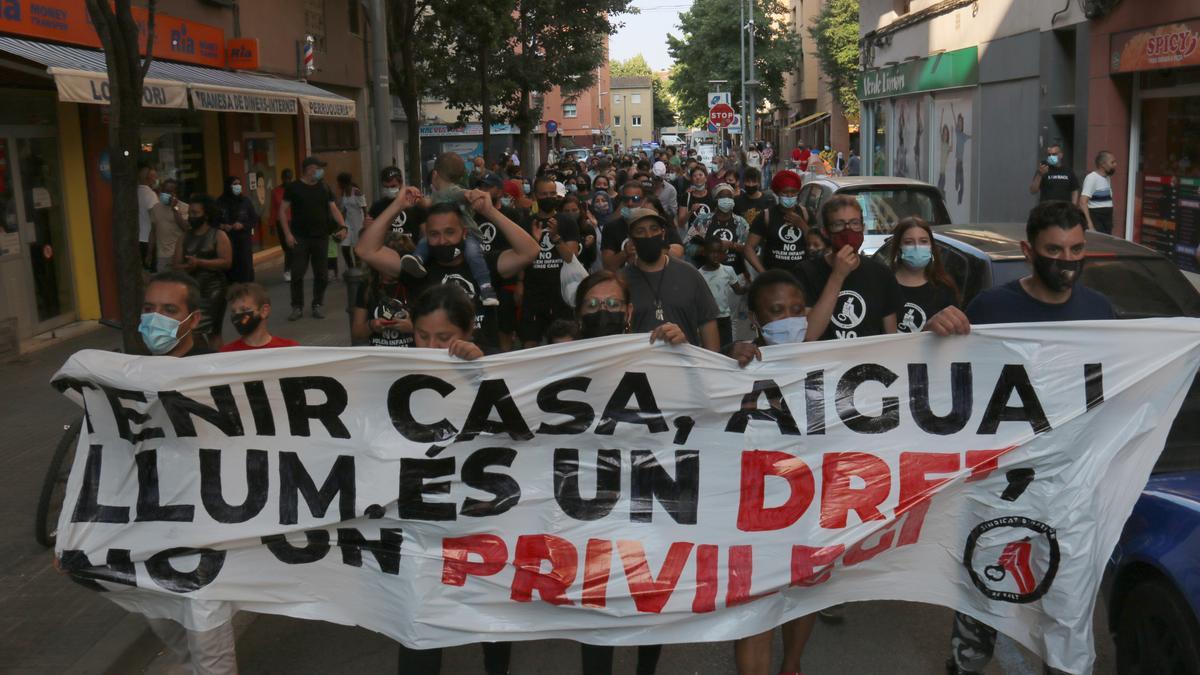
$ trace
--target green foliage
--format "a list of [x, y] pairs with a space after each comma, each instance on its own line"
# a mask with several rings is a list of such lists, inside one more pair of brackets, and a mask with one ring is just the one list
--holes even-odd
[[828, 0], [810, 31], [821, 67], [830, 83], [848, 119], [857, 119], [859, 115], [859, 104], [856, 92], [856, 81], [859, 71], [860, 54], [859, 45], [859, 0]]
[[514, 57], [508, 43], [515, 32], [513, 16], [515, 0], [490, 0], [484, 4], [473, 0], [429, 0], [430, 12], [423, 24], [425, 44], [436, 45], [439, 53], [429, 59], [426, 92], [436, 98], [444, 100], [452, 108], [459, 110], [459, 120], [492, 118], [504, 112], [496, 104], [494, 94], [511, 91], [514, 85], [505, 78]]
[[612, 60], [609, 64], [611, 77], [627, 77], [636, 76], [649, 77], [653, 76], [653, 72], [645, 60], [643, 54], [638, 54], [624, 61], [618, 60]]
[[[732, 92], [735, 108], [741, 106], [739, 16], [738, 4], [725, 0], [695, 0], [690, 10], [680, 14], [681, 39], [668, 35], [668, 49], [676, 64], [672, 72], [670, 90], [676, 98], [681, 119], [701, 124], [707, 124], [706, 94], [710, 89], [709, 80], [726, 80], [725, 90]], [[754, 0], [756, 29], [755, 40], [755, 76], [759, 83], [756, 93], [759, 107], [767, 100], [776, 105], [782, 105], [783, 75], [799, 67], [800, 41], [790, 28], [772, 17], [785, 16], [786, 8], [780, 0]], [[750, 49], [747, 35], [747, 58]]]

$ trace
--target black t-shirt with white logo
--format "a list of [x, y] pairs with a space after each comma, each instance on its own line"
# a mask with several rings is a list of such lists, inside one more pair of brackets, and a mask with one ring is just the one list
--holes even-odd
[[447, 266], [431, 260], [424, 265], [428, 273], [422, 278], [416, 278], [405, 275], [402, 279], [408, 289], [408, 296], [411, 302], [420, 296], [421, 292], [430, 287], [441, 284], [454, 284], [460, 287], [473, 302], [475, 306], [477, 331], [481, 329], [486, 333], [489, 326], [485, 325], [485, 309], [478, 294], [476, 284], [467, 265], [464, 258], [462, 264], [455, 266]]
[[[494, 286], [513, 282], [514, 278], [505, 278], [500, 276], [497, 265], [500, 255], [511, 248], [507, 238], [497, 225], [489, 221], [482, 219], [482, 216], [477, 216], [480, 235], [480, 245], [488, 265], [490, 275]], [[502, 209], [502, 214], [517, 224], [522, 224], [522, 216], [516, 211], [508, 209]]]
[[1039, 201], [1055, 200], [1070, 201], [1072, 192], [1078, 191], [1081, 187], [1075, 173], [1069, 168], [1060, 166], [1051, 168], [1041, 179], [1039, 195]]
[[750, 232], [761, 238], [761, 252], [760, 259], [765, 269], [782, 269], [797, 275], [805, 256], [806, 248], [803, 229], [785, 218], [785, 210], [778, 206], [774, 206], [760, 214], [752, 223]]
[[[410, 236], [415, 241], [421, 240], [421, 227], [426, 218], [426, 210], [417, 204], [403, 211], [392, 220], [392, 231], [402, 231]], [[372, 203], [368, 211], [369, 215], [373, 218], [378, 218], [392, 202], [391, 198], [383, 197]]]
[[[730, 217], [728, 221], [721, 222], [718, 216], [713, 216], [708, 222], [708, 226], [703, 241], [696, 243], [703, 244], [713, 239], [725, 242], [745, 243], [738, 238], [736, 219]], [[731, 266], [738, 275], [746, 272], [743, 257], [735, 250], [727, 250], [724, 263]], [[703, 257], [703, 249], [698, 257]]]
[[[373, 289], [366, 284], [360, 285], [357, 296], [355, 306], [366, 310], [368, 321], [375, 319], [391, 320], [403, 312], [407, 312], [406, 290], [403, 284], [398, 283]], [[414, 342], [412, 333], [403, 333], [393, 328], [386, 328], [378, 332], [372, 332], [369, 338], [369, 344], [373, 346], [402, 347], [412, 347]]]
[[949, 288], [929, 282], [917, 287], [899, 286], [900, 294], [903, 305], [897, 313], [898, 331], [906, 333], [917, 333], [922, 331], [928, 319], [947, 307], [958, 304], [954, 292]]
[[[883, 320], [886, 316], [899, 313], [902, 303], [900, 289], [891, 270], [882, 264], [869, 258], [862, 258], [859, 267], [847, 276], [834, 307], [829, 326], [820, 339], [825, 340], [854, 338], [884, 334]], [[804, 289], [806, 304], [810, 307], [815, 305], [833, 271], [826, 258], [805, 261], [799, 268], [798, 276]]]
[[[537, 259], [525, 270], [524, 295], [525, 306], [531, 309], [544, 308], [562, 304], [560, 284], [560, 273], [564, 262], [552, 240], [550, 227], [543, 227], [539, 242], [539, 253]], [[579, 242], [580, 236], [578, 224], [573, 216], [558, 214], [553, 218], [557, 223], [557, 233], [564, 242]]]
[[[700, 215], [706, 214], [710, 214], [716, 211], [716, 199], [710, 189], [704, 196], [698, 197], [689, 190], [686, 194], [678, 199], [678, 205], [683, 208], [687, 208], [688, 214], [687, 228], [689, 229], [693, 226]], [[696, 210], [692, 210], [693, 206], [696, 206]]]

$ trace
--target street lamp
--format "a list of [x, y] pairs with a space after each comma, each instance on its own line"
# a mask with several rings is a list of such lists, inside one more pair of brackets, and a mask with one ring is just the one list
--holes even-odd
[[600, 119], [599, 119], [602, 136], [602, 145], [607, 145], [611, 144], [606, 140], [609, 134], [608, 127], [604, 121], [604, 110], [603, 103], [605, 96], [611, 92], [605, 91], [599, 91], [599, 105]]

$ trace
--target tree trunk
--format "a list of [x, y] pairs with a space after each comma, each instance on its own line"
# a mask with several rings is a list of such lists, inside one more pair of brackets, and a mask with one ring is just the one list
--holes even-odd
[[517, 120], [519, 130], [518, 139], [518, 155], [520, 159], [524, 175], [532, 179], [534, 172], [534, 168], [531, 162], [531, 150], [530, 143], [534, 118], [531, 108], [531, 92], [527, 86], [522, 85], [520, 95], [520, 108]]
[[397, 94], [406, 117], [406, 132], [407, 158], [405, 172], [408, 185], [422, 186], [422, 172], [421, 149], [419, 130], [420, 124], [419, 90], [417, 84], [415, 56], [413, 42], [418, 10], [416, 0], [400, 0], [393, 5], [396, 11], [392, 12], [394, 32], [388, 38], [394, 42], [399, 44], [399, 64], [395, 63], [395, 56], [390, 60], [393, 80], [399, 83]]
[[489, 88], [488, 61], [488, 47], [484, 41], [480, 39], [478, 58], [479, 67], [482, 136], [483, 154], [486, 166], [490, 151], [492, 113]]

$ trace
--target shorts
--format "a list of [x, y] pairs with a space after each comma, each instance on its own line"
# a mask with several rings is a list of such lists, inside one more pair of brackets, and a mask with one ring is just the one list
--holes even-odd
[[532, 300], [526, 298], [523, 308], [521, 321], [517, 327], [518, 336], [522, 342], [530, 342], [541, 343], [550, 325], [557, 319], [573, 319], [573, 312], [569, 306], [562, 302]]

